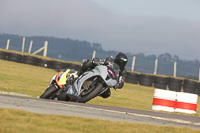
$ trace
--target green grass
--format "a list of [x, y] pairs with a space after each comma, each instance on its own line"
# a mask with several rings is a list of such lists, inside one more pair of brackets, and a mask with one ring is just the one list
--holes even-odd
[[0, 84], [0, 91], [13, 92], [15, 92], [30, 95], [34, 97], [35, 97], [39, 96], [42, 92], [48, 85], [48, 83], [53, 75], [57, 73], [56, 72], [50, 69], [46, 69], [41, 67], [39, 67], [23, 64], [12, 62], [8, 61], [0, 60]]
[[[43, 68], [41, 67], [24, 64], [18, 63], [2, 60], [0, 60], [0, 91], [21, 93], [32, 96], [32, 97], [36, 98], [42, 94], [47, 87], [51, 79], [57, 72], [51, 69]], [[152, 87], [148, 87], [125, 83], [125, 86], [121, 89], [116, 89], [118, 90], [111, 89], [111, 95], [109, 98], [105, 99], [98, 97], [88, 102], [90, 104], [94, 104], [110, 106], [122, 107], [127, 108], [145, 110], [150, 110], [152, 109], [152, 105], [154, 92], [154, 88]], [[198, 99], [197, 114], [194, 115], [196, 116], [200, 116], [200, 99]]]
[[48, 115], [32, 113], [29, 112], [11, 109], [1, 109], [0, 107], [0, 132], [3, 133], [58, 133], [68, 133], [66, 132], [73, 133], [196, 133], [200, 132], [200, 130], [193, 130], [189, 128], [184, 127], [182, 128], [178, 128], [170, 126], [160, 126], [145, 124], [136, 124], [125, 122], [113, 122], [106, 120], [92, 119], [76, 117], [57, 115]]
[[152, 103], [154, 90], [153, 88], [141, 86], [130, 84], [125, 84], [125, 87], [122, 89], [117, 89], [116, 91], [113, 89], [111, 89], [111, 97], [107, 98], [108, 99], [103, 99], [100, 97], [98, 97], [88, 102], [88, 103], [95, 104], [103, 105], [120, 107], [136, 109], [147, 110], [151, 110], [152, 106]]
[[[78, 117], [74, 117], [57, 115], [45, 115], [32, 113], [23, 111], [6, 109], [0, 109], [0, 132], [18, 133], [25, 132], [61, 132], [72, 132], [74, 133], [83, 132], [91, 133], [96, 132], [100, 133], [105, 131], [110, 133], [115, 132], [120, 133], [127, 132], [125, 133], [134, 132], [150, 132], [169, 133], [180, 132], [187, 133], [200, 132], [200, 131], [194, 130], [187, 128], [179, 128], [166, 126], [159, 126], [144, 124], [136, 124], [124, 122], [111, 122], [106, 120], [88, 119]], [[47, 87], [53, 75], [55, 75], [57, 72], [53, 70], [40, 67], [17, 63], [8, 61], [0, 60], [0, 91], [21, 93], [29, 95], [35, 98], [39, 97]], [[90, 104], [94, 104], [112, 106], [144, 110], [151, 110], [153, 98], [154, 88], [130, 84], [125, 84], [124, 88], [116, 90], [112, 89], [112, 94], [110, 98], [105, 99], [98, 97], [88, 102]], [[200, 116], [200, 108], [198, 104], [197, 113], [195, 116]], [[200, 103], [199, 99], [197, 102]]]

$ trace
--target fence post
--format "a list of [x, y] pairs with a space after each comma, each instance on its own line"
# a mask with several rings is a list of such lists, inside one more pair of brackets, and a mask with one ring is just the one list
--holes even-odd
[[48, 41], [45, 41], [44, 44], [45, 45], [36, 51], [31, 54], [36, 55], [38, 52], [40, 56], [43, 52], [43, 56], [46, 57], [47, 55], [47, 51]]
[[25, 40], [25, 37], [23, 37], [22, 46], [22, 53], [24, 53]]
[[7, 40], [6, 50], [8, 50], [9, 49], [10, 39]]
[[92, 59], [95, 58], [96, 52], [94, 49]]
[[29, 49], [28, 53], [30, 54], [31, 52], [33, 41], [31, 40], [30, 42]]
[[154, 75], [158, 74], [157, 73], [157, 71], [158, 59], [156, 59], [155, 62]]
[[135, 63], [135, 61], [136, 57], [134, 55], [133, 57], [132, 64], [131, 71], [134, 71]]
[[48, 41], [45, 41], [44, 44], [44, 49], [43, 56], [46, 57], [47, 55], [47, 53]]
[[175, 60], [174, 65], [174, 72], [173, 76], [176, 77], [176, 72], [177, 62]]

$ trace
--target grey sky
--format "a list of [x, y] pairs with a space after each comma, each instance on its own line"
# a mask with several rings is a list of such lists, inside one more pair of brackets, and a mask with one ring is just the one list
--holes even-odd
[[91, 42], [101, 43], [105, 51], [106, 50], [114, 50], [126, 52], [137, 53], [143, 52], [147, 55], [152, 54], [156, 54], [156, 55], [167, 52], [173, 55], [177, 55], [182, 59], [200, 59], [200, 1], [198, 0], [0, 0], [0, 33], [7, 33], [32, 36], [52, 36], [64, 38], [68, 37], [73, 39], [84, 40]]

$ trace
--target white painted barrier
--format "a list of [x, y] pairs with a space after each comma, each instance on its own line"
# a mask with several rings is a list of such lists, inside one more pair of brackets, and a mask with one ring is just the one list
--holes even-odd
[[197, 109], [197, 107], [198, 95], [196, 94], [187, 93], [183, 92], [178, 92], [166, 90], [159, 89], [155, 89], [154, 94], [152, 109], [153, 110], [165, 111], [172, 112], [178, 112], [190, 114], [195, 114]]
[[153, 102], [152, 110], [158, 110], [163, 111], [174, 112], [175, 104], [176, 96], [176, 92], [174, 91], [165, 90], [159, 89], [155, 89], [154, 93], [154, 97]]
[[178, 112], [191, 114], [195, 114], [197, 109], [197, 105], [198, 95], [196, 94], [187, 93], [181, 92], [177, 92], [177, 97], [175, 112]]

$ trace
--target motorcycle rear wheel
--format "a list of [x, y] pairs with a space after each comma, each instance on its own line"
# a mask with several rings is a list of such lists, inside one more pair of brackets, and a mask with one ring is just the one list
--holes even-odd
[[103, 84], [98, 82], [97, 83], [97, 84], [95, 88], [93, 90], [92, 88], [92, 92], [91, 90], [87, 95], [81, 96], [80, 97], [78, 100], [78, 102], [83, 103], [85, 103], [97, 96], [98, 96], [98, 95], [102, 89], [103, 88]]
[[54, 96], [57, 91], [58, 91], [56, 87], [54, 86], [50, 86], [52, 87], [47, 88], [44, 93], [39, 97], [42, 99], [52, 99], [56, 97]]

